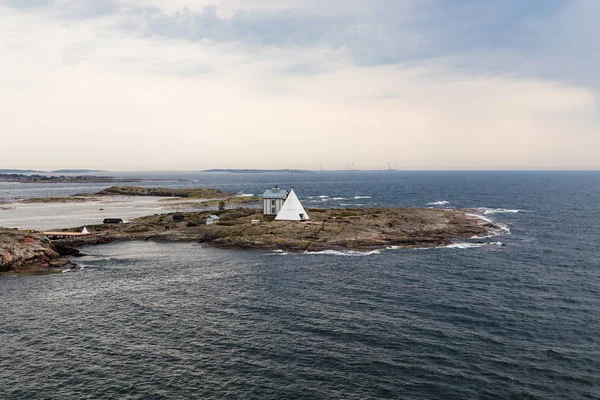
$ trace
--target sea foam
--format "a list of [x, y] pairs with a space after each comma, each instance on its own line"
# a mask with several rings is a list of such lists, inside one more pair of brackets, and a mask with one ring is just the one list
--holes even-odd
[[366, 256], [382, 254], [380, 249], [375, 250], [367, 251], [360, 251], [346, 250], [342, 251], [336, 250], [310, 251], [306, 251], [300, 254], [313, 255], [322, 255], [345, 256]]
[[501, 246], [505, 245], [501, 242], [488, 242], [482, 243], [472, 242], [474, 243], [468, 242], [456, 242], [458, 243], [453, 243], [449, 245], [439, 247], [441, 248], [458, 249], [466, 249], [483, 247], [488, 246]]
[[519, 213], [523, 211], [524, 210], [512, 209], [492, 208], [484, 207], [480, 207], [477, 209], [482, 211], [481, 212], [485, 215], [501, 213]]
[[447, 201], [443, 200], [444, 201], [437, 201], [426, 203], [426, 205], [434, 206], [437, 205], [446, 205], [450, 203], [451, 202]]

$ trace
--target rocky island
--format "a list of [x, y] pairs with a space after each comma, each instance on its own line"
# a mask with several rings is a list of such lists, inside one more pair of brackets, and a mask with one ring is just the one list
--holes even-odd
[[[121, 240], [189, 241], [227, 248], [277, 250], [297, 252], [329, 250], [367, 250], [392, 246], [405, 247], [434, 247], [449, 244], [456, 240], [497, 233], [501, 227], [473, 216], [466, 210], [403, 208], [317, 209], [308, 209], [311, 220], [306, 222], [276, 221], [271, 217], [263, 215], [261, 209], [247, 208], [237, 208], [227, 210], [165, 214], [141, 217], [122, 224], [103, 224], [87, 227], [88, 235], [49, 240], [40, 234], [0, 229], [0, 271], [35, 272], [51, 271], [70, 265], [63, 256], [77, 254], [77, 248]], [[215, 214], [219, 217], [218, 222], [207, 225], [206, 219]], [[79, 232], [82, 226], [69, 231]]]
[[72, 265], [65, 256], [78, 255], [81, 246], [102, 244], [120, 240], [189, 241], [225, 248], [273, 250], [295, 252], [334, 250], [364, 251], [393, 246], [419, 248], [442, 246], [459, 240], [500, 233], [502, 228], [486, 219], [476, 217], [474, 210], [427, 208], [312, 208], [307, 211], [311, 219], [306, 221], [276, 221], [274, 216], [264, 215], [262, 208], [251, 208], [260, 198], [236, 195], [216, 189], [196, 188], [179, 189], [126, 186], [113, 186], [93, 194], [82, 194], [64, 198], [35, 199], [34, 202], [52, 202], [85, 201], [100, 197], [157, 196], [174, 208], [189, 206], [190, 202], [198, 202], [202, 210], [149, 215], [118, 224], [108, 223], [86, 226], [87, 234], [79, 234], [84, 227], [75, 227], [47, 233], [0, 229], [0, 272], [27, 273], [53, 272]]

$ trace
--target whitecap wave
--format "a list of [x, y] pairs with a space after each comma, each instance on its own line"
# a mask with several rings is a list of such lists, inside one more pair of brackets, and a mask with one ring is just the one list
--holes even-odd
[[370, 199], [373, 197], [371, 196], [355, 196], [352, 198], [356, 200], [361, 199]]
[[375, 249], [377, 250], [365, 251], [343, 250], [334, 250], [312, 251], [306, 251], [301, 254], [312, 255], [322, 255], [345, 256], [365, 256], [376, 255], [381, 254], [381, 249]]
[[238, 192], [237, 197], [252, 197], [255, 195], [253, 194], [239, 193]]
[[426, 205], [432, 205], [430, 206], [441, 205], [446, 205], [450, 203], [451, 202], [447, 201], [443, 200], [444, 201], [437, 201], [426, 203]]
[[507, 225], [494, 221], [491, 219], [482, 215], [478, 214], [467, 213], [465, 215], [473, 217], [490, 224], [494, 225], [498, 227], [498, 231], [492, 231], [492, 235], [505, 234], [511, 234], [511, 232]]
[[484, 207], [480, 207], [477, 209], [482, 211], [481, 212], [485, 215], [501, 213], [519, 213], [523, 211], [524, 210], [512, 209], [492, 208]]
[[266, 255], [273, 256], [278, 256], [287, 255], [290, 253], [283, 251], [285, 250], [274, 250], [271, 252], [266, 254]]
[[347, 200], [346, 198], [342, 197], [335, 197], [331, 199], [334, 200], [339, 201], [342, 200]]
[[477, 248], [489, 246], [503, 246], [505, 245], [501, 242], [486, 242], [482, 243], [472, 242], [456, 242], [458, 243], [453, 243], [445, 246], [441, 246], [441, 248], [458, 249], [464, 249]]

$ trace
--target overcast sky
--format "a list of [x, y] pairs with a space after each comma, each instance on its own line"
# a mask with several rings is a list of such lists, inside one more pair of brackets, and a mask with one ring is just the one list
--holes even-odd
[[600, 169], [600, 6], [596, 0], [117, 0], [0, 0], [0, 168], [86, 168], [116, 170], [195, 170], [209, 168], [279, 168], [344, 169], [352, 161], [356, 169], [384, 169], [390, 163], [400, 169]]

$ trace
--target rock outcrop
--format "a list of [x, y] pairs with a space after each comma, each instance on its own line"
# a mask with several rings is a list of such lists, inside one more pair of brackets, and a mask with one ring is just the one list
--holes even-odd
[[0, 228], [0, 273], [6, 272], [27, 273], [44, 273], [58, 271], [74, 266], [70, 261], [63, 257], [59, 249], [55, 248], [52, 242], [44, 236], [22, 231]]

